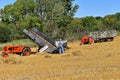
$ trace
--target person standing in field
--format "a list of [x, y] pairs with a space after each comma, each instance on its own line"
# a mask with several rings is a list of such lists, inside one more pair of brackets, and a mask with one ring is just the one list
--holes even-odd
[[61, 38], [58, 44], [59, 50], [59, 54], [63, 54], [64, 53], [64, 49], [63, 44]]

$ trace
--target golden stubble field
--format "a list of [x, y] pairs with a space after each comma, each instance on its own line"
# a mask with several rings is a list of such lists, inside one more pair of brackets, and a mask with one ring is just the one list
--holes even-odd
[[[39, 53], [33, 54], [29, 56], [27, 56], [11, 55], [14, 60], [18, 60], [18, 62], [14, 63], [4, 63], [2, 58], [0, 56], [0, 80], [120, 80], [120, 36], [116, 36], [118, 37], [115, 37], [114, 41], [110, 42], [97, 43], [89, 45], [79, 45], [79, 41], [68, 43], [68, 47], [69, 45], [70, 49], [66, 50], [64, 54], [57, 54]], [[37, 48], [32, 48], [32, 51], [36, 51]]]

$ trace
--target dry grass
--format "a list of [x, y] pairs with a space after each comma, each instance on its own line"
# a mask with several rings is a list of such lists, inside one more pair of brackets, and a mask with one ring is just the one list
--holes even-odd
[[[40, 54], [40, 53], [30, 55], [30, 56], [23, 57], [15, 55], [14, 56], [14, 57], [11, 56], [13, 60], [13, 63], [2, 63], [1, 60], [3, 58], [0, 58], [0, 80], [120, 80], [120, 36], [116, 37], [114, 41], [110, 42], [108, 42], [98, 43], [90, 45], [79, 45], [79, 41], [71, 42], [73, 43], [68, 43], [68, 46], [71, 47], [69, 50], [65, 51], [65, 54], [50, 54], [44, 53]], [[16, 62], [17, 63], [13, 64], [15, 60]], [[21, 63], [19, 63], [20, 60]], [[17, 62], [18, 59], [18, 63]]]

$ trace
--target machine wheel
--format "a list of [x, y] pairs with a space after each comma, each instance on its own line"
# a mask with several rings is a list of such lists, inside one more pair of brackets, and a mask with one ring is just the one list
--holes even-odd
[[83, 45], [82, 41], [81, 43], [80, 41], [80, 45]]
[[89, 44], [93, 44], [94, 43], [94, 39], [91, 37], [89, 37]]
[[107, 40], [112, 41], [115, 39], [112, 37]]
[[8, 53], [5, 53], [5, 52], [0, 55], [4, 58], [8, 58], [9, 57]]
[[20, 55], [25, 56], [29, 56], [31, 53], [31, 51], [29, 47], [25, 47], [22, 51], [22, 54]]

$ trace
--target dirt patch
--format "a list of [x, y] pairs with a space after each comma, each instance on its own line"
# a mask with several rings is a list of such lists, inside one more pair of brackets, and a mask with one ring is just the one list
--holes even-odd
[[79, 50], [75, 50], [77, 51], [73, 51], [72, 54], [74, 56], [82, 56], [83, 55], [81, 51]]
[[45, 58], [51, 58], [53, 57], [49, 54], [45, 55]]

